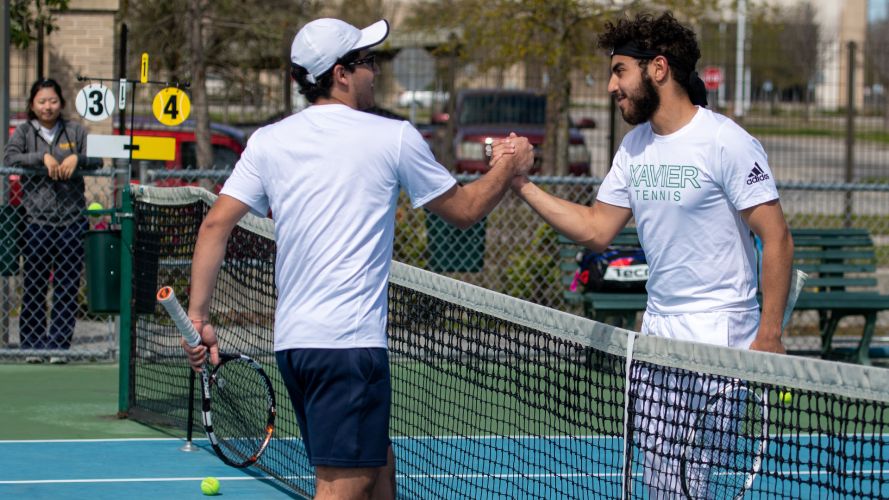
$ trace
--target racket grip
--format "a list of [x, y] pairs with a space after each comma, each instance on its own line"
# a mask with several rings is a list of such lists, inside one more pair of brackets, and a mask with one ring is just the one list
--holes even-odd
[[169, 286], [163, 286], [157, 293], [157, 300], [166, 310], [187, 343], [192, 347], [198, 346], [201, 342], [200, 336], [185, 312], [176, 298], [173, 288]]

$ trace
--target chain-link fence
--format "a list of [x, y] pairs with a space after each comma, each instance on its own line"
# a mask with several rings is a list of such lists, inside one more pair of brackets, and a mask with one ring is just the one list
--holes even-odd
[[[736, 20], [727, 14], [718, 19], [699, 18], [695, 27], [703, 54], [697, 69], [708, 76], [710, 108], [734, 118], [763, 144], [780, 187], [783, 208], [792, 227], [866, 227], [876, 242], [883, 293], [889, 293], [889, 207], [889, 107], [887, 65], [889, 21], [861, 20], [862, 28], [833, 33], [837, 26], [791, 2], [767, 16], [749, 16], [745, 39], [740, 41]], [[479, 142], [510, 127], [501, 123], [469, 136], [459, 122], [458, 95], [476, 89], [515, 90], [544, 95], [551, 78], [548, 68], [533, 58], [504, 61], [492, 66], [443, 48], [451, 37], [441, 33], [419, 34], [395, 25], [391, 38], [377, 51], [380, 70], [374, 83], [379, 114], [401, 116], [415, 123], [445, 166], [456, 172], [470, 171], [478, 165]], [[404, 200], [398, 209], [395, 258], [408, 264], [439, 271], [482, 286], [550, 306], [564, 308], [558, 265], [558, 235], [511, 194], [484, 222], [467, 231], [456, 230], [423, 211], [412, 210]], [[608, 173], [615, 148], [628, 130], [608, 95], [609, 59], [592, 45], [583, 63], [572, 66], [569, 115], [574, 126], [568, 150], [569, 162], [588, 162], [587, 176], [541, 178], [541, 186], [567, 199], [586, 204], [593, 202], [599, 181]], [[0, 213], [2, 287], [0, 356], [30, 357], [33, 349], [22, 349], [22, 312], [26, 292], [25, 269], [37, 269], [21, 250], [34, 242], [14, 182], [25, 183], [24, 173], [2, 169], [7, 198]], [[245, 131], [275, 118], [278, 104], [285, 107], [289, 95], [296, 110], [305, 105], [284, 72], [277, 69], [240, 77], [239, 83], [212, 78], [209, 92], [212, 120], [240, 124]], [[67, 354], [114, 351], [113, 313], [91, 313], [85, 267], [79, 271], [73, 335]], [[162, 185], [180, 185], [184, 180], [217, 191], [226, 173], [220, 170], [177, 170], [192, 166], [184, 160], [159, 170], [133, 169], [142, 181]], [[42, 311], [28, 321], [47, 325], [45, 336], [50, 336], [53, 308], [67, 276], [48, 269], [58, 262], [44, 261], [41, 287], [34, 278], [28, 300]], [[11, 76], [11, 113], [24, 113], [26, 93], [33, 77], [31, 56]], [[86, 203], [97, 201], [111, 208], [115, 189], [111, 176], [86, 179]], [[134, 110], [138, 117], [150, 115], [153, 90], [140, 87], [132, 97], [143, 105]], [[794, 320], [794, 332], [815, 333], [818, 318], [802, 315]], [[65, 339], [42, 341], [43, 354], [60, 355]], [[522, 132], [542, 140], [546, 123], [522, 126]], [[541, 176], [555, 172], [552, 165], [540, 164]], [[80, 84], [72, 81], [65, 93], [72, 97]], [[91, 260], [71, 252], [70, 263]], [[879, 327], [886, 331], [889, 318], [884, 312]], [[499, 101], [512, 106], [525, 97]], [[88, 232], [84, 241], [104, 238]], [[178, 158], [194, 157], [179, 151]]]
[[[558, 234], [517, 197], [509, 195], [480, 225], [464, 231], [447, 227], [441, 220], [425, 211], [412, 210], [404, 198], [398, 209], [394, 256], [396, 260], [444, 274], [522, 299], [582, 315], [581, 305], [567, 303], [562, 299], [566, 288], [560, 267], [560, 246]], [[889, 291], [889, 184], [822, 184], [794, 182], [779, 184], [779, 193], [788, 223], [793, 228], [859, 227], [868, 229], [875, 242], [879, 269], [877, 273], [882, 294]], [[592, 203], [601, 180], [588, 178], [542, 177], [534, 179], [543, 189], [565, 199], [588, 205]], [[820, 348], [819, 317], [816, 312], [797, 312], [787, 334], [787, 345], [794, 350], [817, 353]], [[841, 322], [836, 345], [854, 344], [860, 335], [864, 319], [852, 317]], [[879, 314], [877, 337], [872, 345], [889, 345], [889, 311]]]
[[[466, 230], [455, 229], [429, 211], [413, 209], [403, 193], [396, 212], [396, 228], [393, 259], [532, 302], [581, 315], [581, 305], [566, 303], [562, 295], [566, 288], [561, 275], [559, 235], [521, 200], [509, 193], [492, 213], [481, 222]], [[889, 184], [866, 184], [779, 182], [781, 202], [789, 225], [793, 228], [859, 227], [869, 229], [876, 246], [881, 292], [889, 292]], [[534, 181], [545, 190], [565, 199], [587, 205], [593, 204], [601, 179], [588, 177], [532, 177]], [[820, 347], [819, 318], [816, 312], [795, 313], [788, 335], [788, 345], [798, 351], [817, 352]], [[150, 175], [159, 180], [177, 178], [185, 182], [221, 182], [221, 171], [185, 172], [181, 173], [166, 171]], [[861, 318], [847, 318], [842, 321], [835, 344], [841, 346], [856, 341], [863, 324]], [[873, 345], [889, 344], [889, 311], [879, 315], [877, 338]], [[464, 183], [472, 182], [477, 176], [458, 175], [458, 180]], [[843, 339], [843, 332], [852, 335]]]
[[109, 170], [75, 172], [71, 179], [64, 181], [51, 180], [46, 174], [18, 168], [0, 168], [4, 200], [0, 208], [0, 358], [37, 363], [61, 363], [80, 360], [115, 360], [118, 350], [116, 320], [119, 302], [120, 237], [111, 219], [115, 204], [115, 194], [123, 177], [121, 171]]

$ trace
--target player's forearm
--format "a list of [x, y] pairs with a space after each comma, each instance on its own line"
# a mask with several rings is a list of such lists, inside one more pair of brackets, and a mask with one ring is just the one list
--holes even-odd
[[207, 219], [202, 225], [199, 231], [192, 262], [192, 267], [188, 316], [193, 319], [208, 319], [210, 302], [218, 273], [225, 255], [226, 244], [230, 233], [230, 228], [226, 228]]
[[597, 235], [596, 226], [592, 218], [592, 209], [588, 207], [559, 198], [544, 191], [530, 181], [524, 180], [513, 183], [513, 190], [521, 198], [550, 225], [560, 233], [572, 240], [599, 251], [605, 248], [610, 242]]
[[490, 213], [502, 199], [509, 188], [509, 183], [514, 175], [514, 169], [512, 165], [503, 162], [494, 166], [481, 178], [461, 188], [466, 198], [466, 202], [461, 204], [464, 209], [460, 220], [454, 221], [455, 225], [464, 229], [472, 226]]
[[763, 248], [761, 283], [763, 305], [761, 319], [760, 336], [780, 338], [781, 333], [782, 321], [791, 279], [793, 248], [793, 243], [788, 234], [774, 241], [764, 241]]

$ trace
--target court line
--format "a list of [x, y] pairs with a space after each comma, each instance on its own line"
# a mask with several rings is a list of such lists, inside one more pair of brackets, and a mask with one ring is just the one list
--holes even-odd
[[[108, 438], [82, 439], [54, 439], [20, 440], [0, 440], [0, 444], [33, 443], [69, 443], [118, 442], [143, 442], [166, 441], [174, 441], [185, 442], [185, 438]], [[195, 439], [192, 441], [209, 441], [205, 438]]]
[[[167, 482], [190, 481], [201, 481], [206, 477], [179, 477], [169, 478], [139, 478], [91, 479], [27, 480], [0, 480], [0, 485], [28, 485], [43, 484], [100, 483], [123, 483], [146, 482]], [[272, 481], [276, 479], [269, 476], [250, 477], [252, 476], [215, 476], [221, 481]]]

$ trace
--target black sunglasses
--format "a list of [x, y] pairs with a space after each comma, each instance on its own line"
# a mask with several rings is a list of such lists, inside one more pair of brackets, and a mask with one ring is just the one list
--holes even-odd
[[364, 64], [372, 68], [375, 66], [375, 54], [370, 54], [362, 58], [357, 59], [346, 64], [351, 67], [355, 67]]

